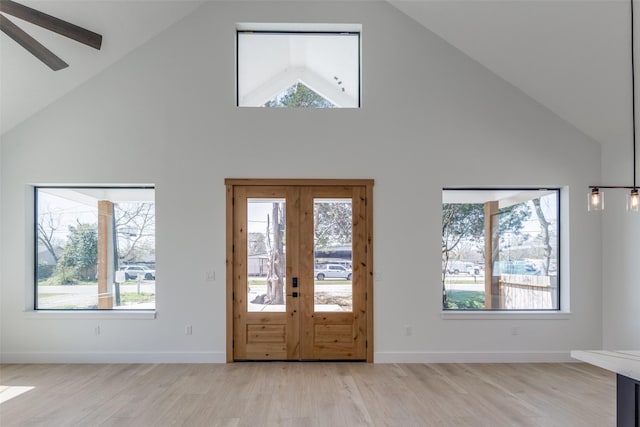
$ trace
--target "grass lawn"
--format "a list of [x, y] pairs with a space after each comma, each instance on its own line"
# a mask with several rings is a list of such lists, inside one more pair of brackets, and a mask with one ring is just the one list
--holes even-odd
[[121, 305], [132, 304], [144, 303], [149, 302], [153, 302], [155, 299], [155, 294], [149, 293], [143, 293], [145, 292], [139, 294], [134, 292], [128, 292], [126, 293], [121, 293], [120, 298]]
[[446, 276], [445, 284], [467, 284], [484, 283], [484, 276]]
[[[338, 279], [326, 279], [321, 281], [319, 280], [314, 280], [315, 285], [321, 285], [319, 286], [330, 285], [338, 285], [351, 284], [353, 281]], [[251, 278], [247, 281], [249, 286], [266, 286], [266, 278]]]
[[97, 286], [97, 281], [78, 280], [72, 284], [66, 284], [60, 283], [59, 278], [55, 277], [51, 277], [45, 280], [38, 280], [38, 286]]
[[446, 293], [446, 309], [485, 309], [485, 293], [481, 291], [453, 290], [448, 290]]

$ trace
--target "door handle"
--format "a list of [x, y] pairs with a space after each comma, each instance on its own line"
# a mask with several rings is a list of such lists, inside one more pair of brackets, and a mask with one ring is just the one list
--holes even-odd
[[[293, 277], [292, 280], [292, 286], [293, 288], [297, 288], [298, 286], [298, 279], [297, 277]], [[292, 294], [291, 294], [286, 295], [294, 298], [297, 298], [298, 296], [298, 292], [292, 292]]]

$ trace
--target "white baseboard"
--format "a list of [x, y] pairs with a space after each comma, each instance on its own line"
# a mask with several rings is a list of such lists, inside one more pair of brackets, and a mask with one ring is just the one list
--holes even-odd
[[549, 362], [553, 363], [576, 362], [576, 360], [571, 358], [570, 351], [532, 351], [506, 352], [501, 352], [375, 352], [374, 357], [374, 363], [526, 363]]
[[[64, 364], [85, 363], [89, 364], [108, 363], [114, 364], [125, 363], [226, 363], [226, 354], [222, 352], [176, 352], [160, 353], [156, 352], [142, 353], [114, 353], [0, 353], [0, 363], [7, 364], [31, 364], [35, 363], [56, 364]], [[374, 363], [524, 363], [547, 362], [557, 363], [576, 362], [570, 355], [570, 351], [541, 351], [537, 352], [375, 352], [374, 357]]]
[[31, 364], [35, 363], [56, 364], [72, 364], [76, 363], [91, 364], [108, 363], [112, 364], [123, 363], [165, 363], [169, 364], [174, 363], [226, 363], [226, 355], [222, 352], [174, 352], [160, 353], [156, 352], [140, 353], [119, 353], [114, 352], [110, 353], [0, 353], [0, 363], [7, 364]]

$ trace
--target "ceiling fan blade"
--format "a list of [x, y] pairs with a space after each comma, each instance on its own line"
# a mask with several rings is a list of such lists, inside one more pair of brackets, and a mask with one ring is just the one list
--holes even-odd
[[73, 24], [10, 0], [0, 0], [0, 11], [44, 28], [99, 50], [102, 42], [102, 37], [101, 35]]
[[48, 66], [55, 71], [68, 67], [68, 64], [61, 59], [28, 34], [21, 29], [7, 18], [0, 14], [0, 30], [6, 34]]

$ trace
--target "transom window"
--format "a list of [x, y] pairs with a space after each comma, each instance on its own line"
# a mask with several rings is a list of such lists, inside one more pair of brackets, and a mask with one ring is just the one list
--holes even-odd
[[246, 106], [276, 108], [358, 108], [360, 104], [360, 31], [287, 31], [257, 30], [253, 27], [265, 28], [257, 24], [239, 25], [237, 33], [237, 106]]
[[35, 310], [155, 309], [155, 207], [153, 187], [124, 188], [120, 187], [35, 187]]
[[559, 189], [444, 189], [442, 211], [442, 272], [443, 310], [559, 310], [560, 303], [559, 256], [559, 220], [560, 216]]

